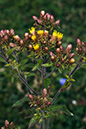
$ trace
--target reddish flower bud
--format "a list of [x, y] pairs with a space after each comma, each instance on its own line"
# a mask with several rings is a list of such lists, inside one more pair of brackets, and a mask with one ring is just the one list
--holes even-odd
[[47, 102], [47, 98], [45, 96], [44, 98], [44, 102]]
[[40, 16], [41, 17], [43, 17], [45, 15], [45, 11], [41, 11]]
[[41, 108], [42, 109], [46, 108], [42, 105]]
[[4, 37], [4, 41], [8, 40], [8, 35], [5, 35]]
[[48, 47], [45, 47], [44, 50], [45, 53], [48, 52]]
[[41, 106], [41, 100], [37, 100], [37, 105], [40, 106]]
[[52, 14], [50, 17], [50, 21], [53, 22], [54, 20], [54, 18]]
[[59, 46], [63, 43], [60, 41], [59, 41], [57, 42], [57, 46]]
[[69, 44], [66, 49], [65, 52], [66, 53], [70, 53], [72, 48], [72, 44]]
[[19, 41], [20, 39], [21, 38], [17, 35], [16, 35], [14, 36], [13, 36], [16, 41]]
[[29, 36], [29, 33], [25, 33], [24, 36], [27, 37]]
[[74, 55], [74, 53], [70, 53], [68, 57], [68, 58], [72, 58]]
[[81, 46], [81, 40], [79, 39], [77, 39], [77, 45]]
[[58, 63], [57, 62], [56, 67], [59, 67], [61, 65]]
[[61, 62], [62, 64], [65, 60], [63, 57], [61, 60]]
[[57, 25], [59, 25], [60, 21], [61, 20], [58, 20], [54, 23]]
[[11, 46], [9, 47], [17, 47], [17, 45], [13, 43], [8, 44]]
[[50, 50], [50, 56], [54, 56], [54, 55]]
[[9, 121], [7, 120], [5, 120], [5, 124], [9, 124]]
[[61, 53], [60, 48], [57, 48], [56, 51], [57, 54], [60, 54]]
[[43, 22], [39, 19], [37, 19], [37, 22], [40, 24]]
[[31, 101], [35, 100], [34, 99], [34, 98], [30, 93], [29, 96], [28, 96]]
[[24, 41], [22, 40], [20, 40], [20, 45], [24, 45]]
[[33, 48], [33, 47], [30, 43], [28, 46], [31, 51]]
[[11, 129], [12, 128], [14, 127], [14, 123], [12, 121], [10, 124]]
[[44, 104], [47, 106], [48, 106], [52, 103], [49, 101]]
[[15, 35], [13, 28], [12, 30], [11, 28], [10, 33], [12, 36]]
[[8, 34], [9, 36], [10, 32], [9, 30], [8, 30], [6, 30], [6, 34]]
[[45, 96], [47, 95], [47, 89], [45, 87], [42, 92], [42, 95]]
[[43, 44], [46, 44], [48, 42], [44, 41], [43, 40]]
[[65, 51], [64, 50], [64, 49], [61, 45], [60, 48], [61, 52]]
[[38, 18], [35, 16], [33, 16], [33, 18], [36, 22]]
[[50, 16], [52, 16], [48, 13], [46, 13], [47, 20], [50, 20]]

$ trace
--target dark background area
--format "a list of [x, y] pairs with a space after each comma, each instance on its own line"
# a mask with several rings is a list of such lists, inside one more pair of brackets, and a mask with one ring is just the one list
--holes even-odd
[[[9, 29], [13, 28], [14, 29], [16, 34], [17, 34], [22, 38], [24, 37], [24, 33], [27, 32], [30, 27], [33, 26], [34, 20], [33, 22], [32, 16], [35, 15], [39, 17], [41, 9], [42, 10], [44, 10], [49, 13], [55, 16], [55, 20], [61, 19], [60, 27], [61, 25], [61, 30], [64, 34], [63, 40], [63, 46], [65, 46], [70, 43], [74, 46], [72, 47], [75, 48], [76, 44], [76, 39], [79, 38], [84, 42], [86, 42], [86, 0], [77, 0], [79, 1], [74, 0], [68, 1], [70, 0], [32, 0], [34, 1], [28, 0], [11, 0], [13, 1], [7, 0], [0, 0], [0, 30], [3, 29]], [[60, 95], [55, 103], [59, 104], [63, 104], [67, 106], [70, 111], [73, 112], [74, 116], [75, 117], [71, 117], [64, 114], [62, 114], [57, 118], [52, 118], [50, 124], [50, 129], [73, 129], [71, 128], [78, 129], [86, 129], [86, 67], [83, 66], [75, 73], [74, 78], [77, 81], [72, 83], [71, 87], [66, 90], [62, 93]], [[7, 119], [14, 122], [16, 126], [20, 126], [21, 128], [22, 129], [27, 129], [29, 121], [29, 119], [25, 119], [25, 115], [17, 113], [23, 110], [19, 107], [20, 108], [11, 108], [14, 102], [15, 102], [23, 97], [27, 94], [27, 90], [23, 84], [17, 79], [15, 79], [14, 83], [12, 83], [11, 78], [10, 69], [3, 67], [5, 64], [1, 62], [0, 63], [0, 127], [4, 126], [4, 121]], [[57, 71], [53, 77], [51, 77], [51, 81], [52, 80], [54, 84], [52, 90], [52, 91], [56, 92], [57, 87], [60, 87], [59, 81], [59, 77], [60, 78], [64, 77], [64, 71], [62, 75]], [[35, 87], [35, 81], [31, 81], [34, 78], [30, 78], [28, 81]], [[77, 104], [72, 104], [73, 100], [75, 100]], [[23, 105], [27, 108], [29, 108], [27, 104]], [[39, 125], [38, 127], [37, 123], [35, 128], [39, 128]], [[37, 78], [35, 76], [34, 80]]]

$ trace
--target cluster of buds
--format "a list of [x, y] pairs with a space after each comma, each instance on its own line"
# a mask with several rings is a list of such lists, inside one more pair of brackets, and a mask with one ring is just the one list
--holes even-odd
[[0, 128], [3, 129], [15, 129], [14, 123], [12, 122], [8, 123], [10, 122], [7, 120], [5, 120], [5, 126]]
[[13, 37], [15, 34], [13, 29], [9, 30], [1, 30], [0, 33], [0, 45], [4, 45], [9, 43], [13, 38]]
[[66, 47], [65, 51], [64, 49], [60, 44], [60, 46], [56, 48], [56, 53], [55, 54], [51, 52], [50, 53], [50, 58], [52, 62], [53, 64], [54, 62], [54, 65], [58, 68], [61, 66], [67, 66], [67, 67], [71, 65], [75, 62], [74, 55], [74, 53], [71, 53], [72, 45], [70, 44]]
[[38, 109], [39, 108], [43, 110], [44, 109], [49, 106], [50, 106], [51, 102], [50, 103], [51, 98], [49, 97], [50, 87], [48, 91], [47, 90], [45, 87], [42, 92], [42, 95], [35, 96], [30, 94], [29, 93], [30, 104], [29, 102], [31, 108], [32, 106], [37, 108]]
[[77, 39], [77, 45], [76, 50], [78, 54], [82, 56], [86, 56], [86, 43], [83, 42], [79, 39]]
[[[60, 20], [55, 21], [54, 16], [48, 13], [45, 13], [45, 11], [41, 11], [40, 16], [40, 18], [39, 18], [35, 16], [33, 16], [33, 20], [34, 19], [36, 23], [34, 24], [37, 26], [41, 25], [46, 27], [47, 26], [48, 28], [54, 26], [52, 27], [57, 26], [58, 26], [60, 22]], [[50, 26], [48, 26], [46, 25], [50, 24]]]

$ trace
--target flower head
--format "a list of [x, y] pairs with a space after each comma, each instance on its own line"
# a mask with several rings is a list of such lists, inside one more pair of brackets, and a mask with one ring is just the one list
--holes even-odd
[[39, 44], [35, 44], [37, 45], [33, 45], [34, 50], [38, 50], [39, 48]]
[[29, 32], [32, 34], [35, 34], [35, 28], [33, 27], [32, 26], [30, 30], [29, 28]]
[[53, 36], [54, 37], [55, 37], [59, 39], [60, 41], [63, 37], [63, 34], [59, 32], [58, 32], [55, 30], [54, 29]]

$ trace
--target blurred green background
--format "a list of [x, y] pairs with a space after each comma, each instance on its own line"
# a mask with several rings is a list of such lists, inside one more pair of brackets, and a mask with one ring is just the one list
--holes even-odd
[[[41, 9], [42, 10], [44, 10], [49, 13], [55, 16], [55, 20], [61, 19], [60, 27], [61, 25], [61, 32], [63, 32], [64, 33], [63, 44], [65, 46], [69, 43], [73, 44], [73, 49], [76, 45], [76, 39], [79, 38], [83, 41], [86, 42], [86, 0], [77, 0], [79, 1], [74, 0], [68, 1], [70, 0], [32, 0], [34, 1], [28, 0], [0, 0], [0, 30], [3, 29], [9, 29], [13, 28], [14, 29], [16, 34], [17, 34], [22, 38], [24, 37], [24, 33], [27, 32], [30, 27], [33, 26], [34, 20], [33, 22], [32, 16], [35, 15], [39, 17]], [[74, 117], [71, 117], [64, 114], [60, 115], [58, 118], [54, 118], [50, 120], [50, 129], [73, 129], [71, 128], [78, 129], [86, 129], [86, 67], [83, 67], [75, 73], [74, 78], [77, 81], [72, 84], [70, 88], [61, 93], [56, 102], [58, 104], [65, 104], [72, 113], [73, 111]], [[13, 104], [15, 102], [19, 99], [23, 97], [27, 94], [27, 90], [23, 84], [17, 79], [15, 79], [14, 83], [12, 83], [10, 77], [11, 79], [10, 69], [4, 68], [2, 67], [6, 64], [0, 62], [0, 127], [4, 126], [4, 121], [7, 119], [14, 122], [16, 126], [20, 126], [21, 128], [22, 129], [27, 129], [28, 127], [29, 119], [25, 119], [25, 115], [17, 114], [22, 110], [20, 107], [16, 109], [10, 108]], [[62, 74], [56, 72], [51, 79], [52, 80], [54, 84], [52, 90], [52, 91], [56, 92], [57, 87], [60, 87], [59, 81], [59, 77], [60, 78], [64, 77], [64, 73]], [[32, 78], [29, 79], [30, 84], [35, 86], [35, 82], [37, 81], [37, 77], [35, 77], [33, 82], [32, 83]], [[40, 129], [39, 125], [35, 124], [37, 125], [32, 128], [36, 128]], [[28, 104], [25, 104], [23, 108], [25, 107], [28, 108]], [[76, 104], [73, 104], [73, 103], [75, 99]]]

